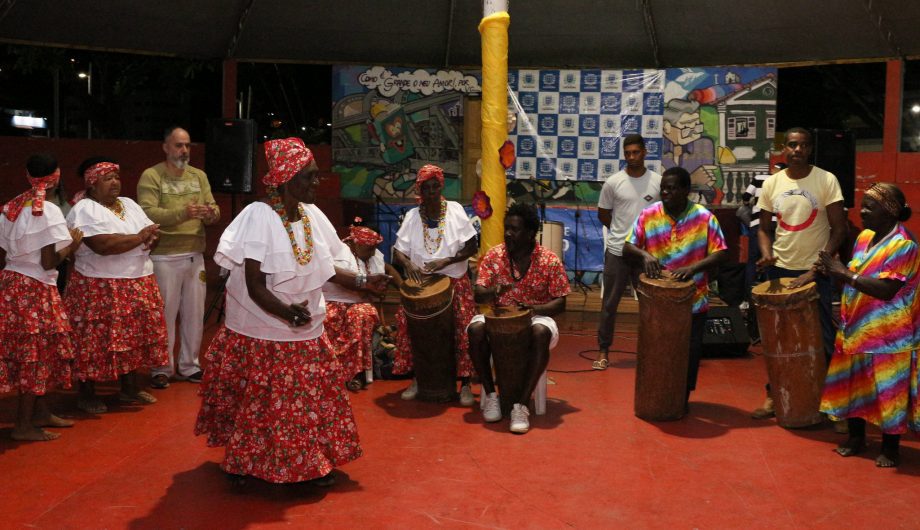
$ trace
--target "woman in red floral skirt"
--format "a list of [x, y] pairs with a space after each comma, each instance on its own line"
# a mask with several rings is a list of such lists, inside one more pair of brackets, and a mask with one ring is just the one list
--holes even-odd
[[203, 400], [194, 433], [208, 435], [208, 446], [226, 446], [222, 468], [238, 484], [245, 475], [276, 483], [306, 482], [325, 487], [334, 483], [333, 469], [361, 456], [356, 426], [339, 364], [324, 331], [325, 305], [321, 287], [328, 280], [362, 290], [381, 292], [390, 278], [379, 274], [355, 274], [336, 268], [332, 257], [343, 251], [344, 244], [339, 240], [331, 223], [314, 203], [318, 169], [311, 152], [298, 137], [265, 142], [266, 158], [270, 169], [263, 179], [269, 196], [246, 207], [223, 232], [214, 260], [230, 272], [226, 288], [226, 319], [205, 355], [208, 362], [200, 391]]
[[[326, 304], [326, 315], [324, 323], [328, 337], [336, 348], [339, 361], [343, 368], [347, 388], [355, 391], [361, 389], [366, 382], [362, 375], [373, 367], [372, 350], [373, 334], [381, 319], [372, 297], [328, 281], [323, 288]], [[335, 257], [335, 266], [357, 274], [388, 274], [398, 289], [402, 282], [395, 268], [384, 262], [383, 255], [376, 247], [383, 239], [377, 232], [366, 226], [360, 226], [362, 218], [356, 218], [345, 241], [348, 251]]]
[[121, 197], [119, 166], [110, 160], [90, 159], [80, 166], [86, 186], [86, 197], [76, 203], [67, 217], [68, 226], [83, 231], [84, 243], [75, 254], [75, 269], [65, 290], [64, 303], [73, 328], [72, 336], [77, 352], [74, 367], [80, 386], [77, 407], [87, 413], [100, 414], [107, 411], [107, 406], [95, 394], [95, 381], [120, 379], [121, 387], [118, 397], [120, 402], [132, 404], [149, 404], [157, 402], [153, 396], [139, 387], [135, 370], [165, 364], [167, 356], [167, 342], [163, 304], [154, 275], [149, 253], [158, 240], [159, 228], [144, 213], [138, 204], [129, 198]]
[[70, 427], [74, 423], [51, 413], [43, 397], [50, 386], [70, 388], [71, 371], [70, 360], [75, 356], [69, 336], [70, 326], [56, 287], [58, 265], [79, 247], [82, 236], [80, 230], [68, 230], [61, 210], [54, 204], [45, 202], [45, 190], [56, 185], [60, 177], [57, 161], [50, 155], [42, 154], [29, 157], [27, 168], [31, 189], [4, 205], [0, 217], [0, 313], [0, 386], [0, 393], [15, 389], [19, 392], [18, 416], [11, 437], [23, 441], [49, 441], [59, 437], [60, 433], [45, 431], [45, 427]]

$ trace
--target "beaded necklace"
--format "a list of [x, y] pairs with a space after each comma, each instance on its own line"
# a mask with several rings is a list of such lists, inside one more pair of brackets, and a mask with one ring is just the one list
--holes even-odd
[[297, 244], [290, 221], [284, 207], [281, 197], [275, 189], [269, 188], [269, 198], [273, 209], [280, 217], [289, 237], [290, 242], [296, 261], [301, 265], [306, 265], [311, 261], [313, 254], [313, 243], [312, 230], [309, 218], [306, 214], [302, 204], [298, 202], [298, 213], [301, 218], [303, 229], [306, 248], [302, 250]]
[[433, 239], [429, 236], [428, 229], [428, 219], [423, 206], [419, 206], [419, 213], [422, 221], [423, 239], [425, 249], [428, 253], [433, 255], [439, 248], [443, 239], [446, 220], [446, 213], [447, 207], [446, 200], [442, 198], [440, 205], [440, 211], [437, 228], [437, 236]]
[[117, 216], [120, 220], [125, 221], [126, 217], [125, 209], [123, 204], [120, 200], [116, 198], [115, 202], [110, 206], [106, 205], [99, 201], [93, 198], [93, 200], [107, 209]]

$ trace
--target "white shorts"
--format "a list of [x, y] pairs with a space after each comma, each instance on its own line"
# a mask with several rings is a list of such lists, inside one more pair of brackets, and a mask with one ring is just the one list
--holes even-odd
[[[551, 333], [551, 340], [548, 348], [551, 350], [557, 345], [559, 337], [558, 327], [555, 321], [550, 317], [542, 315], [532, 315], [531, 325], [539, 324], [548, 328]], [[474, 323], [485, 323], [485, 316], [482, 314], [477, 314], [472, 319], [468, 327]]]

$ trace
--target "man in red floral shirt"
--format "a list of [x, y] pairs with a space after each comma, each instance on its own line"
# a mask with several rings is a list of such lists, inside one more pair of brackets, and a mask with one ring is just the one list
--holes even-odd
[[[539, 221], [535, 208], [526, 204], [514, 204], [507, 211], [504, 222], [504, 243], [491, 248], [481, 259], [474, 291], [475, 302], [482, 304], [529, 307], [533, 310], [532, 325], [532, 356], [524, 370], [526, 380], [520, 395], [514, 397], [509, 431], [522, 434], [529, 430], [529, 412], [526, 405], [549, 361], [549, 352], [558, 342], [558, 327], [551, 317], [565, 310], [565, 297], [571, 290], [563, 265], [556, 255], [536, 242]], [[469, 352], [482, 384], [481, 406], [485, 422], [495, 422], [502, 419], [499, 399], [495, 389], [490, 363], [491, 351], [485, 329], [485, 316], [480, 314], [474, 317], [468, 326]]]

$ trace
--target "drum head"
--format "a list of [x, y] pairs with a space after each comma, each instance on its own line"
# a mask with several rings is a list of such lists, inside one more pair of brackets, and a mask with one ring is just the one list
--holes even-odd
[[658, 288], [669, 289], [685, 289], [692, 286], [695, 290], [695, 283], [691, 280], [679, 280], [673, 276], [671, 272], [667, 270], [662, 270], [660, 278], [650, 278], [644, 273], [640, 274], [639, 282], [643, 284]]
[[806, 300], [818, 296], [815, 282], [810, 282], [802, 286], [794, 288], [788, 287], [796, 278], [778, 278], [780, 279], [769, 280], [758, 285], [752, 288], [752, 298], [754, 302], [759, 304], [780, 305], [785, 305], [799, 301]]
[[412, 300], [417, 299], [427, 299], [445, 292], [451, 287], [450, 278], [443, 275], [428, 275], [422, 277], [422, 282], [416, 282], [411, 279], [406, 279], [401, 288], [401, 295], [405, 298]]
[[487, 320], [490, 319], [513, 319], [526, 316], [529, 317], [532, 315], [532, 310], [528, 308], [526, 309], [522, 309], [517, 306], [489, 306], [483, 309], [483, 313]]

